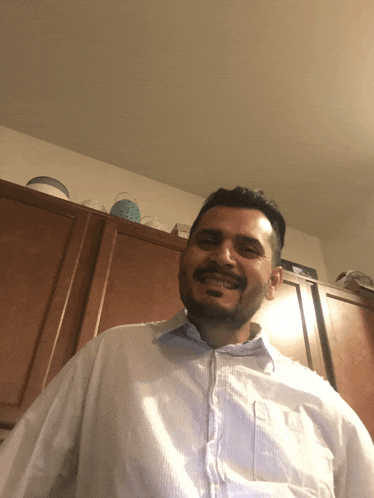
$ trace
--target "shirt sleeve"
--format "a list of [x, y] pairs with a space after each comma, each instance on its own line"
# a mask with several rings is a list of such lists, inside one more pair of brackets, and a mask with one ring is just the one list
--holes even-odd
[[345, 450], [341, 456], [340, 463], [338, 471], [335, 475], [335, 498], [374, 498], [374, 444], [368, 432], [358, 417], [354, 414], [351, 419], [345, 422], [344, 446]]
[[0, 497], [5, 498], [53, 498], [74, 496], [75, 480], [79, 451], [79, 436], [86, 393], [94, 361], [95, 347], [89, 343], [72, 358], [52, 381], [22, 417], [0, 448]]

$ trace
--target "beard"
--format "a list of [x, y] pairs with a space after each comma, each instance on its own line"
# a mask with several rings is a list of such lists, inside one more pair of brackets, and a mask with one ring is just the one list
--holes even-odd
[[[259, 283], [246, 294], [247, 284], [238, 290], [238, 299], [231, 307], [220, 304], [219, 299], [223, 294], [224, 291], [214, 290], [210, 289], [206, 291], [207, 298], [203, 300], [199, 300], [194, 297], [191, 286], [187, 284], [187, 276], [183, 270], [179, 273], [179, 286], [181, 299], [190, 316], [195, 318], [200, 321], [208, 323], [212, 326], [220, 326], [224, 325], [229, 329], [234, 330], [239, 329], [248, 322], [260, 308], [269, 286], [269, 283], [263, 285]], [[209, 296], [213, 297], [210, 300]]]

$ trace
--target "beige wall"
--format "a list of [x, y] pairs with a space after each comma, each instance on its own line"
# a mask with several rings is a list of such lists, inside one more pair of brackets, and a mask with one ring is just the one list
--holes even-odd
[[285, 259], [312, 268], [316, 269], [319, 280], [326, 282], [328, 282], [323, 252], [322, 253], [321, 241], [319, 238], [294, 229], [290, 227], [287, 227], [285, 244], [282, 256]]
[[348, 270], [353, 270], [360, 271], [367, 275], [374, 281], [374, 194], [370, 201], [364, 209], [356, 211], [354, 215], [348, 219], [342, 221], [329, 239], [322, 241], [322, 247], [324, 252], [328, 278], [332, 281], [342, 272]]
[[[171, 230], [176, 223], [192, 224], [204, 200], [203, 198], [183, 191], [159, 182], [51, 144], [0, 126], [0, 178], [21, 185], [25, 186], [29, 180], [37, 176], [49, 176], [60, 181], [68, 188], [71, 202], [80, 203], [87, 199], [97, 199], [103, 203], [109, 213], [118, 193], [125, 191], [129, 192], [135, 196], [142, 216], [154, 215]], [[316, 269], [320, 280], [327, 281], [326, 270], [320, 242], [318, 238], [288, 227], [283, 255], [284, 259], [299, 263]]]
[[14, 131], [4, 127], [0, 127], [0, 141], [1, 145], [0, 160], [0, 177], [5, 180], [25, 186], [29, 180], [37, 176], [49, 176], [58, 180], [64, 184], [69, 191], [71, 201], [78, 204], [87, 199], [96, 199], [102, 202], [109, 212], [115, 201], [117, 195], [121, 192], [128, 192], [135, 196], [142, 217], [150, 215], [157, 216], [161, 222], [167, 225], [171, 230], [177, 222], [189, 224], [193, 221], [203, 202], [203, 198], [182, 191], [153, 180], [54, 145]]

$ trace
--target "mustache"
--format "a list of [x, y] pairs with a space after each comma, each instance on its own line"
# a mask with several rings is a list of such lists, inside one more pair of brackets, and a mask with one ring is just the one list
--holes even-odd
[[234, 274], [228, 271], [218, 267], [212, 265], [207, 267], [195, 270], [193, 276], [198, 279], [212, 273], [219, 275], [226, 276], [230, 278], [237, 284], [240, 289], [245, 289], [247, 285], [247, 279], [242, 276]]

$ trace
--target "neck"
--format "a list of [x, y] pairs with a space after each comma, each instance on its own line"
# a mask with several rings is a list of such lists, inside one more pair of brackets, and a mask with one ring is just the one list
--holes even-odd
[[203, 340], [207, 342], [212, 347], [215, 349], [221, 347], [231, 344], [242, 343], [253, 337], [250, 336], [250, 321], [241, 326], [224, 323], [224, 324], [205, 320], [198, 317], [192, 317], [188, 312], [187, 316], [188, 320], [194, 325], [199, 332]]

